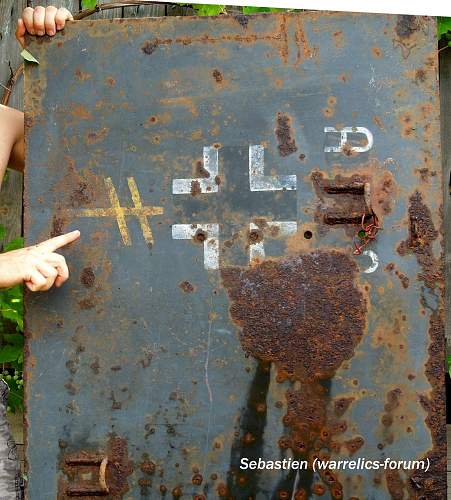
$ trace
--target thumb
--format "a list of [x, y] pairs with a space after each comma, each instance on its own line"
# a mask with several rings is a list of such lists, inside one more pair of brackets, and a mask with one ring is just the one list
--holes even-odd
[[25, 25], [22, 18], [19, 18], [17, 22], [17, 26], [15, 35], [18, 41], [22, 48], [24, 48], [25, 44], [25, 36], [26, 30]]

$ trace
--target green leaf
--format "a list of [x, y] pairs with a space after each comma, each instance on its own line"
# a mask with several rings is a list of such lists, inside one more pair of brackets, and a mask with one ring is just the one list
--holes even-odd
[[22, 347], [18, 346], [5, 346], [0, 349], [0, 363], [5, 363], [14, 361], [18, 359], [22, 354]]
[[1, 225], [0, 223], [0, 239], [3, 239], [4, 238], [6, 233], [6, 230], [4, 226], [5, 225]]
[[23, 248], [23, 238], [17, 238], [7, 243], [9, 244], [5, 245], [4, 249], [5, 253], [7, 251], [17, 250], [15, 249]]
[[451, 32], [451, 18], [449, 17], [438, 17], [438, 37], [439, 39], [446, 35], [447, 33]]
[[24, 407], [23, 404], [23, 388], [19, 389], [15, 388], [14, 391], [11, 387], [10, 390], [8, 400], [8, 408], [9, 406], [11, 412], [14, 413], [17, 411], [22, 411]]
[[29, 62], [39, 64], [39, 62], [28, 50], [24, 49], [23, 49], [21, 53], [22, 58]]
[[24, 336], [20, 334], [5, 334], [4, 333], [3, 338], [6, 342], [15, 346], [21, 346], [21, 348], [24, 344]]
[[84, 9], [93, 9], [95, 8], [97, 4], [97, 0], [82, 0], [81, 5], [83, 10]]
[[192, 4], [193, 7], [198, 15], [203, 16], [215, 16], [225, 12], [225, 5], [221, 5], [201, 4]]
[[0, 311], [3, 317], [4, 318], [18, 324], [21, 320], [20, 316], [17, 310], [7, 306], [4, 306], [0, 305]]
[[243, 14], [247, 14], [245, 15], [252, 14], [262, 12], [277, 12], [282, 11], [287, 9], [276, 8], [264, 7], [258, 7], [246, 6], [244, 7], [243, 8]]

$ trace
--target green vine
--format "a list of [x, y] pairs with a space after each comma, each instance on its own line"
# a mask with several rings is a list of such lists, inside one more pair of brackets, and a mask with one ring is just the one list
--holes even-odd
[[[23, 286], [18, 285], [13, 287], [0, 291], [0, 336], [1, 340], [0, 355], [0, 363], [1, 369], [0, 378], [4, 379], [9, 386], [10, 390], [7, 409], [10, 413], [23, 410], [23, 371], [24, 323]], [[4, 252], [15, 250], [23, 246], [23, 238], [16, 238], [3, 247]], [[4, 238], [6, 232], [4, 226], [0, 225], [0, 239]]]

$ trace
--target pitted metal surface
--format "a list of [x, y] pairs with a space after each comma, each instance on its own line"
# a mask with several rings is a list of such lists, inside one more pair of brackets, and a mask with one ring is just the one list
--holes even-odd
[[[28, 244], [79, 227], [82, 240], [64, 251], [70, 264], [71, 280], [60, 290], [27, 297], [27, 455], [30, 499], [102, 496], [109, 498], [363, 499], [446, 498], [443, 317], [442, 195], [435, 22], [432, 18], [324, 13], [297, 13], [213, 18], [171, 18], [76, 22], [52, 39], [34, 40], [29, 49], [41, 64], [26, 67], [26, 124], [27, 158], [25, 227]], [[289, 458], [313, 463], [314, 459], [429, 460], [430, 471], [388, 470], [241, 470], [241, 459], [279, 460]]]

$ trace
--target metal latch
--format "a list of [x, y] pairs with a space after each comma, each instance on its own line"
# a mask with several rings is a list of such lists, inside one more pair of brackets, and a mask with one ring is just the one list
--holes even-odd
[[[364, 207], [362, 211], [354, 213], [352, 209], [355, 208], [350, 200], [342, 205], [344, 205], [342, 209], [329, 209], [324, 216], [324, 222], [329, 225], [342, 224], [360, 224], [362, 219], [362, 214], [366, 218], [372, 215], [370, 183], [366, 182], [353, 182], [346, 184], [331, 184], [322, 187], [323, 191], [329, 195], [345, 195], [362, 197]], [[346, 207], [349, 206], [351, 213], [346, 213]]]
[[[81, 456], [68, 458], [65, 460], [66, 466], [71, 467], [78, 468], [77, 472], [75, 472], [75, 478], [81, 480], [77, 484], [68, 486], [66, 490], [66, 495], [75, 497], [90, 496], [105, 496], [109, 494], [109, 489], [106, 483], [106, 473], [108, 462], [108, 457], [103, 455], [94, 456]], [[93, 473], [94, 472], [89, 468], [98, 467], [98, 485], [92, 484], [90, 480]]]

